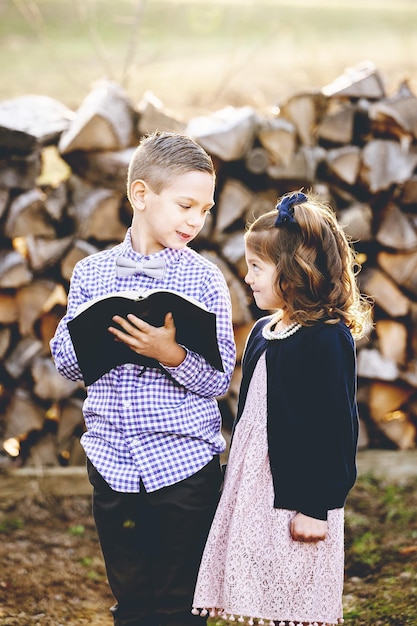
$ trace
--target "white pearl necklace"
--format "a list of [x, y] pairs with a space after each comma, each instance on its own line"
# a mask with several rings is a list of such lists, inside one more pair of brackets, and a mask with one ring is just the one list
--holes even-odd
[[280, 320], [273, 319], [267, 324], [263, 327], [262, 332], [263, 337], [268, 340], [281, 340], [289, 337], [299, 330], [303, 326], [299, 323], [294, 322], [287, 327], [283, 330], [278, 332], [272, 330], [272, 327], [276, 325]]

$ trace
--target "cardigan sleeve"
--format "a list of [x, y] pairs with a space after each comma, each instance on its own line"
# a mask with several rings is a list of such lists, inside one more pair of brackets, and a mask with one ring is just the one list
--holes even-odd
[[309, 492], [322, 510], [315, 511], [316, 515], [327, 516], [327, 509], [343, 506], [347, 495], [356, 480], [356, 451], [358, 431], [358, 420], [356, 404], [356, 370], [353, 340], [348, 330], [342, 327], [334, 327], [323, 325], [318, 333], [313, 347], [316, 363], [311, 388], [311, 416], [314, 418], [307, 433], [315, 443], [314, 447], [310, 446], [308, 455], [310, 467], [314, 466], [314, 482], [309, 481]]
[[287, 343], [284, 351], [274, 363], [272, 399], [269, 403], [269, 423], [270, 457], [276, 495], [275, 507], [295, 509], [317, 519], [327, 519], [327, 510], [342, 507], [349, 491], [356, 479], [356, 451], [358, 428], [356, 401], [356, 374], [354, 344], [349, 330], [341, 324], [337, 325], [322, 324], [304, 330], [293, 344]]

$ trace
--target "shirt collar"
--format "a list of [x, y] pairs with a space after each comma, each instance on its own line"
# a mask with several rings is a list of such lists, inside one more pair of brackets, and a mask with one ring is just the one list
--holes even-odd
[[131, 228], [128, 228], [125, 238], [121, 245], [121, 252], [123, 256], [126, 256], [135, 261], [145, 260], [160, 258], [164, 259], [167, 267], [178, 264], [183, 254], [183, 249], [178, 250], [169, 248], [165, 248], [157, 253], [149, 255], [144, 255], [133, 250], [131, 240]]

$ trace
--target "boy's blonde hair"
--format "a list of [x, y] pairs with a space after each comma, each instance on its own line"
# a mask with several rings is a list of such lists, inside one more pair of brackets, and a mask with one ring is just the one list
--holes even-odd
[[264, 261], [273, 263], [276, 267], [276, 292], [285, 303], [285, 308], [292, 320], [307, 326], [319, 321], [336, 322], [342, 319], [350, 329], [355, 338], [362, 337], [371, 325], [371, 302], [360, 294], [356, 280], [360, 267], [355, 260], [356, 254], [332, 209], [311, 194], [306, 193], [307, 201], [294, 205], [294, 223], [276, 226], [277, 210], [271, 211], [259, 217], [249, 226], [245, 235], [245, 245]]
[[150, 187], [154, 193], [159, 194], [168, 183], [176, 176], [192, 171], [206, 172], [215, 177], [214, 165], [211, 158], [201, 146], [190, 137], [176, 133], [157, 131], [142, 138], [132, 157], [128, 170], [127, 185], [127, 194], [130, 201], [130, 188], [134, 181], [140, 179], [145, 181]]

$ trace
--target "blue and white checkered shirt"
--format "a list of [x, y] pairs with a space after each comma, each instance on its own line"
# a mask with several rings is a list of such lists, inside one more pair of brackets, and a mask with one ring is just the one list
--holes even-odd
[[230, 295], [225, 279], [219, 268], [190, 248], [175, 250], [167, 248], [151, 257], [163, 257], [167, 263], [164, 279], [159, 280], [140, 274], [120, 278], [116, 277], [116, 258], [122, 254], [136, 261], [150, 258], [137, 253], [132, 249], [129, 228], [124, 242], [112, 248], [86, 257], [77, 263], [74, 269], [69, 291], [67, 312], [59, 324], [50, 345], [55, 364], [60, 373], [71, 380], [83, 380], [66, 323], [73, 318], [79, 305], [93, 298], [121, 290], [171, 289], [195, 298], [216, 314], [219, 347], [225, 372], [217, 371], [198, 354], [188, 351], [185, 360], [176, 368], [166, 368], [179, 385], [174, 384], [161, 370], [128, 363], [115, 368], [88, 387], [83, 409], [87, 430], [80, 439], [88, 458], [113, 489], [122, 492], [139, 492], [141, 478], [147, 491], [154, 491], [189, 477], [208, 463], [214, 455], [224, 451], [225, 443], [221, 431], [221, 417], [216, 398], [227, 391], [235, 364], [235, 347], [232, 323]]

